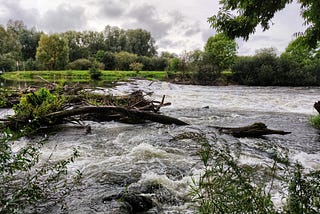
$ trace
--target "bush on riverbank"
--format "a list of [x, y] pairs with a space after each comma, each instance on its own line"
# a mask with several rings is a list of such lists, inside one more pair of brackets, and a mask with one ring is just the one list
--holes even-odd
[[[202, 162], [204, 166], [204, 172], [198, 177], [193, 179], [191, 194], [195, 203], [197, 211], [204, 214], [211, 213], [284, 213], [292, 214], [305, 213], [320, 213], [320, 170], [316, 170], [306, 173], [301, 165], [297, 163], [293, 164], [289, 162], [288, 157], [284, 154], [275, 154], [273, 158], [273, 162], [272, 166], [254, 166], [240, 164], [239, 157], [235, 154], [226, 145], [223, 149], [216, 146], [212, 147], [206, 137], [199, 134], [192, 138], [202, 144], [202, 147], [199, 153]], [[283, 207], [276, 207], [271, 199], [271, 191], [275, 188], [274, 184], [276, 180], [281, 182], [284, 189], [280, 194], [285, 198], [285, 203]]]
[[268, 86], [320, 86], [320, 64], [316, 63], [307, 65], [300, 64], [291, 58], [283, 56], [284, 57], [278, 57], [271, 53], [265, 52], [267, 53], [258, 54], [254, 56], [239, 57], [235, 63], [232, 68], [233, 74], [233, 81], [241, 85]]
[[[27, 210], [33, 213], [37, 210], [42, 203], [54, 203], [63, 206], [63, 200], [71, 191], [80, 180], [81, 174], [78, 170], [74, 176], [67, 176], [68, 171], [67, 168], [79, 155], [78, 150], [73, 150], [73, 153], [67, 158], [54, 161], [51, 158], [53, 153], [44, 155], [41, 151], [47, 140], [46, 134], [43, 138], [39, 133], [39, 127], [35, 126], [42, 118], [44, 114], [57, 110], [65, 100], [61, 97], [51, 93], [45, 89], [40, 89], [39, 91], [25, 95], [20, 99], [20, 103], [14, 107], [15, 116], [22, 120], [28, 118], [28, 122], [22, 127], [14, 127], [19, 131], [13, 131], [5, 124], [1, 124], [0, 145], [0, 213], [23, 213]], [[34, 136], [31, 138], [25, 138], [26, 143], [18, 141], [24, 136]]]
[[320, 130], [320, 114], [319, 114], [315, 116], [313, 116], [310, 120], [311, 122], [314, 127]]

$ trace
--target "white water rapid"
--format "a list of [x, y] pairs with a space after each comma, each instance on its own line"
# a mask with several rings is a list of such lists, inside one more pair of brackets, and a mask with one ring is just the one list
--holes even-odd
[[[188, 196], [192, 177], [196, 179], [203, 168], [198, 152], [201, 147], [198, 143], [190, 139], [174, 140], [179, 134], [187, 132], [201, 133], [216, 145], [227, 144], [232, 148], [237, 148], [241, 154], [241, 162], [256, 165], [270, 163], [270, 156], [275, 150], [288, 152], [290, 159], [299, 161], [308, 169], [320, 169], [320, 150], [319, 133], [310, 125], [309, 118], [317, 112], [313, 108], [314, 102], [320, 100], [320, 88], [260, 87], [230, 86], [223, 87], [180, 85], [163, 82], [153, 82], [141, 80], [125, 83], [112, 89], [99, 90], [100, 93], [124, 94], [140, 89], [146, 92], [154, 92], [149, 99], [160, 100], [166, 95], [165, 101], [173, 104], [160, 110], [163, 114], [176, 117], [191, 124], [187, 126], [164, 125], [153, 123], [138, 125], [131, 125], [112, 122], [106, 123], [88, 123], [92, 128], [92, 134], [86, 134], [84, 130], [70, 127], [49, 137], [49, 142], [44, 145], [43, 154], [50, 154], [54, 151], [52, 159], [59, 159], [69, 157], [74, 147], [80, 151], [80, 157], [69, 167], [71, 172], [77, 169], [83, 172], [84, 179], [79, 191], [73, 192], [67, 199], [68, 213], [123, 213], [122, 208], [116, 200], [104, 201], [105, 197], [117, 194], [128, 189], [142, 189], [146, 186], [156, 184], [162, 186], [155, 192], [143, 192], [157, 198], [160, 208], [152, 210], [148, 213], [196, 213]], [[264, 122], [269, 128], [293, 132], [286, 136], [271, 135], [261, 139], [243, 138], [238, 139], [231, 136], [221, 134], [215, 129], [209, 126], [235, 127], [251, 124], [255, 122]], [[47, 213], [59, 213], [59, 207], [47, 207]], [[275, 195], [274, 200], [281, 200]]]

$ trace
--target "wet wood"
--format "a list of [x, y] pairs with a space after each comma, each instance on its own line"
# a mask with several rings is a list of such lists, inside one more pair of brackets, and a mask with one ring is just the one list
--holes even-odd
[[[30, 117], [19, 118], [19, 116], [14, 115], [1, 121], [0, 129], [7, 127], [17, 131], [26, 125], [31, 125], [34, 127], [48, 127], [58, 125], [69, 122], [82, 125], [84, 121], [92, 121], [97, 122], [114, 121], [133, 124], [144, 123], [150, 121], [165, 124], [188, 125], [187, 123], [176, 118], [160, 114], [160, 108], [170, 105], [171, 103], [165, 101], [165, 95], [163, 96], [161, 101], [148, 100], [144, 97], [149, 94], [146, 94], [143, 91], [139, 90], [127, 95], [118, 96], [114, 96], [111, 94], [102, 94], [96, 93], [96, 90], [84, 89], [77, 86], [74, 87], [66, 86], [61, 90], [59, 91], [59, 95], [65, 99], [66, 101], [59, 109], [52, 113], [45, 114], [40, 117], [34, 118], [31, 114]], [[36, 88], [32, 88], [24, 92], [18, 92], [19, 96], [16, 96], [18, 103], [22, 94], [26, 93], [35, 95]]]
[[319, 114], [320, 114], [320, 101], [314, 103], [314, 108], [316, 109]]
[[126, 121], [133, 121], [130, 123], [140, 123], [143, 121], [148, 121], [157, 122], [163, 124], [189, 125], [187, 123], [176, 118], [171, 117], [147, 111], [142, 111], [134, 109], [130, 109], [122, 107], [112, 106], [84, 106], [82, 107], [56, 112], [47, 115], [47, 118], [54, 123], [57, 121], [62, 121], [66, 119], [70, 119], [70, 117], [76, 116], [80, 116], [80, 120], [84, 119], [92, 117], [96, 118], [95, 121], [101, 122], [105, 121], [114, 120], [121, 122]]
[[261, 137], [265, 135], [277, 134], [282, 135], [286, 135], [292, 133], [290, 132], [285, 132], [287, 131], [269, 129], [264, 123], [258, 122], [248, 126], [232, 128], [230, 127], [214, 127], [216, 128], [221, 132], [225, 134], [229, 134], [239, 138], [242, 137]]

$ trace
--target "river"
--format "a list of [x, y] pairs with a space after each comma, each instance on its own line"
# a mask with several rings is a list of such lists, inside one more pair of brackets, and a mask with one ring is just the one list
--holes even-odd
[[[221, 87], [205, 86], [179, 85], [163, 82], [153, 82], [138, 80], [133, 82], [105, 89], [105, 93], [121, 94], [131, 92], [138, 89], [154, 93], [148, 98], [161, 101], [163, 95], [166, 95], [165, 102], [171, 102], [171, 106], [161, 108], [161, 112], [166, 115], [176, 117], [191, 124], [187, 126], [166, 125], [151, 123], [140, 125], [131, 125], [112, 122], [106, 123], [98, 123], [86, 122], [92, 127], [92, 131], [89, 135], [83, 130], [70, 127], [50, 137], [42, 151], [45, 156], [54, 152], [52, 158], [56, 160], [70, 156], [74, 147], [79, 150], [81, 156], [68, 168], [72, 172], [78, 169], [84, 174], [84, 180], [78, 190], [73, 192], [66, 200], [69, 213], [123, 213], [121, 203], [115, 200], [107, 201], [104, 198], [132, 189], [142, 189], [147, 186], [154, 185], [162, 186], [152, 192], [144, 191], [158, 200], [159, 208], [152, 210], [148, 213], [196, 213], [188, 196], [192, 177], [196, 179], [204, 168], [198, 154], [201, 146], [198, 142], [189, 139], [175, 140], [176, 136], [186, 132], [198, 133], [207, 137], [211, 143], [220, 146], [225, 144], [239, 151], [241, 162], [253, 165], [262, 165], [271, 163], [270, 154], [275, 151], [288, 153], [291, 160], [301, 162], [306, 169], [320, 169], [320, 150], [319, 133], [310, 125], [309, 118], [317, 112], [313, 108], [314, 102], [320, 100], [320, 88], [262, 87], [230, 86]], [[287, 136], [271, 135], [261, 139], [245, 138], [238, 139], [228, 135], [220, 134], [213, 126], [233, 127], [249, 125], [255, 122], [264, 122], [269, 128], [293, 132]], [[46, 213], [59, 213], [59, 207], [52, 206], [47, 208]], [[281, 204], [281, 198], [275, 194], [273, 198], [277, 204]]]

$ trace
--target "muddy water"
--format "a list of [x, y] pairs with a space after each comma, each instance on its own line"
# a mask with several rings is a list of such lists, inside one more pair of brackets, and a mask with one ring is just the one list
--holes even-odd
[[[221, 145], [226, 144], [241, 154], [240, 160], [245, 163], [260, 165], [270, 163], [272, 154], [276, 151], [287, 152], [292, 160], [299, 160], [306, 168], [315, 169], [320, 169], [320, 145], [318, 132], [310, 126], [309, 119], [315, 112], [312, 107], [314, 102], [320, 100], [320, 88], [304, 88], [250, 87], [234, 86], [222, 87], [188, 86], [159, 82], [138, 81], [118, 86], [113, 89], [105, 89], [104, 93], [123, 94], [139, 89], [149, 92], [154, 91], [150, 99], [161, 100], [162, 96], [166, 94], [166, 102], [172, 102], [171, 106], [162, 109], [162, 113], [176, 117], [191, 124], [187, 126], [164, 125], [152, 123], [141, 125], [131, 125], [116, 123], [86, 123], [92, 126], [92, 134], [86, 134], [84, 129], [67, 128], [51, 137], [43, 150], [43, 154], [50, 154], [54, 150], [53, 159], [65, 158], [72, 153], [73, 148], [77, 148], [81, 156], [70, 168], [71, 173], [77, 169], [83, 172], [84, 177], [83, 184], [67, 198], [68, 213], [127, 213], [122, 204], [115, 200], [105, 200], [106, 197], [111, 197], [127, 190], [136, 190], [150, 196], [158, 203], [158, 207], [152, 209], [147, 213], [196, 213], [191, 204], [188, 195], [191, 182], [191, 178], [196, 178], [202, 170], [203, 166], [197, 153], [201, 146], [198, 142], [189, 139], [175, 140], [178, 135], [187, 132], [197, 133], [207, 137], [212, 145]], [[233, 127], [251, 124], [255, 122], [264, 122], [269, 128], [289, 131], [293, 133], [285, 136], [273, 135], [260, 139], [243, 138], [239, 139], [218, 133], [212, 126], [228, 126]], [[52, 206], [45, 210], [51, 213], [60, 213], [59, 207]]]

